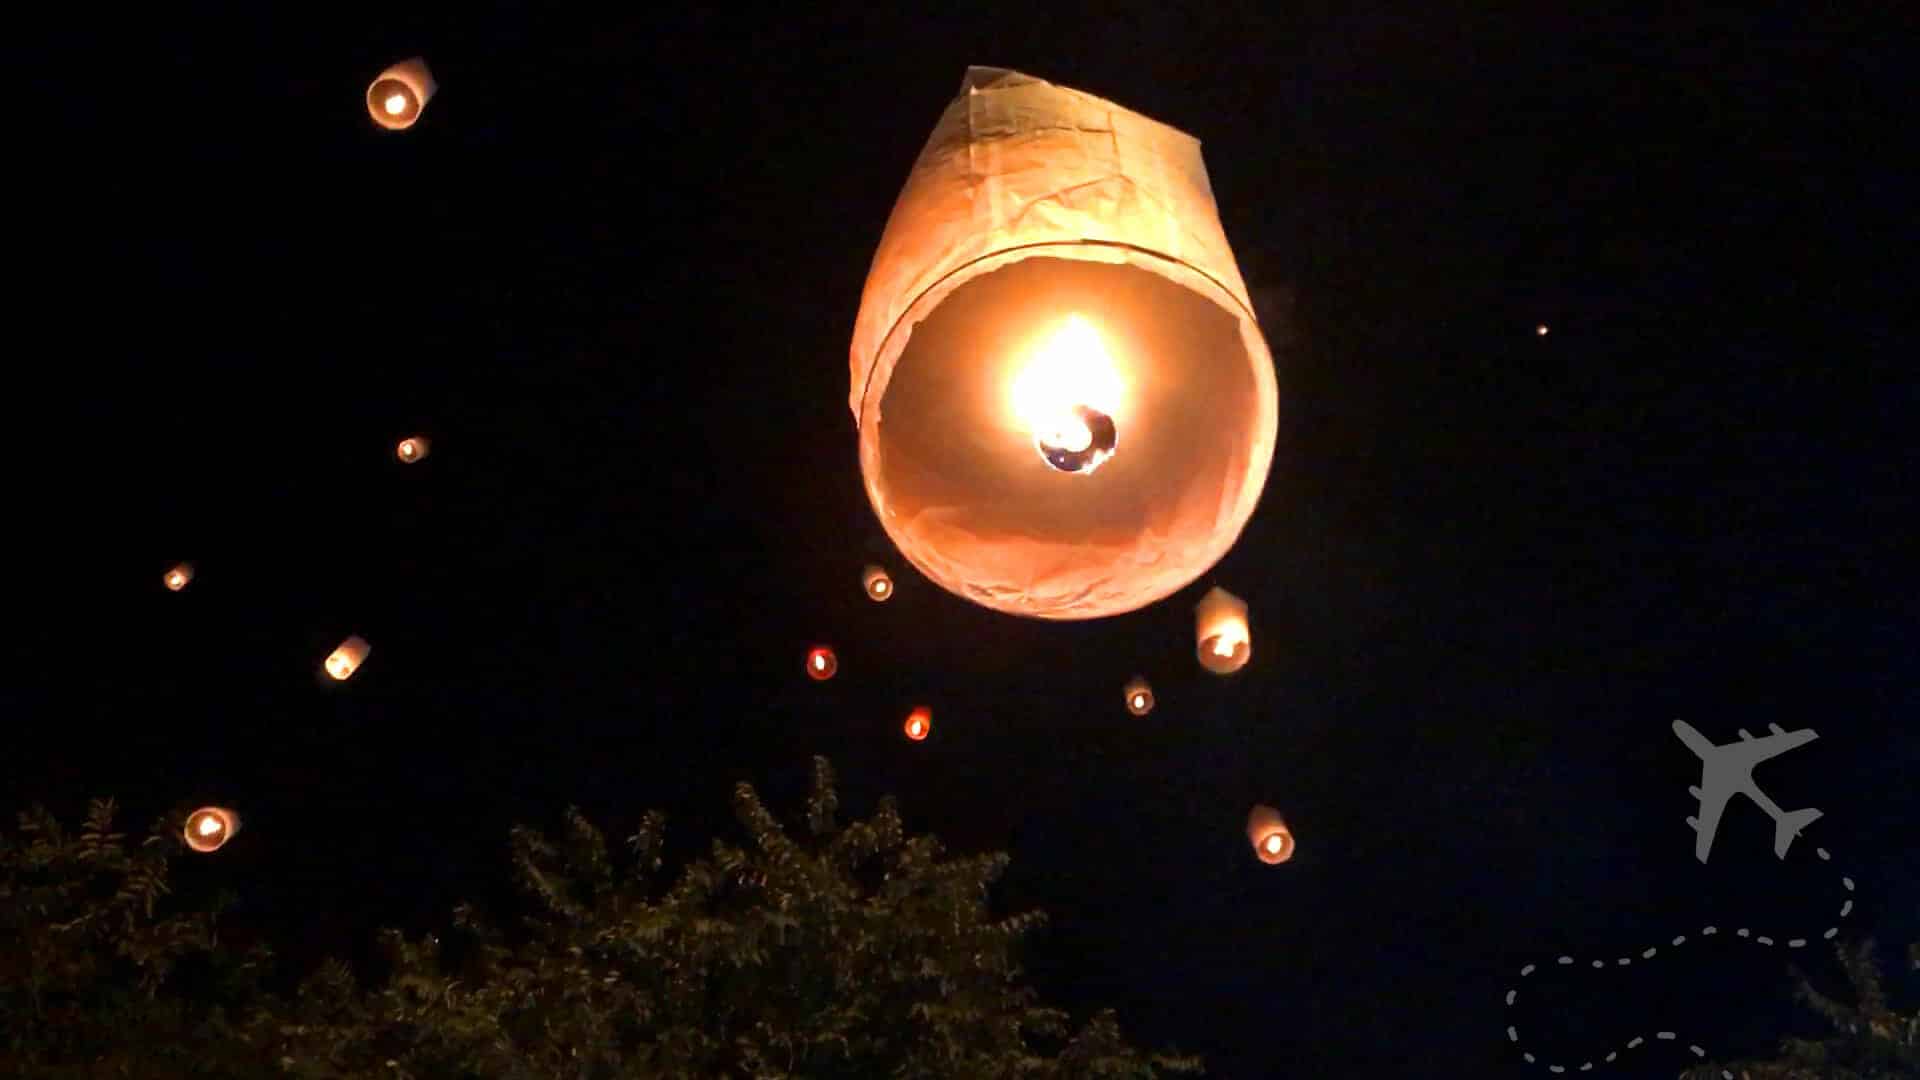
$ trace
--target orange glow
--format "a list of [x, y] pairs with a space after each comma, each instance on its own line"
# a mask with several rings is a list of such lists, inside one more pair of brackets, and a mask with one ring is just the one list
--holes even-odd
[[415, 436], [402, 439], [396, 447], [396, 456], [402, 463], [413, 463], [423, 459], [427, 456], [430, 448], [430, 441], [425, 436]]
[[387, 68], [367, 88], [366, 102], [369, 115], [376, 124], [388, 130], [405, 130], [416, 122], [438, 88], [423, 59], [416, 57]]
[[916, 707], [909, 715], [903, 726], [904, 731], [908, 738], [914, 741], [924, 741], [930, 733], [931, 723], [931, 710], [926, 707]]
[[202, 807], [188, 816], [183, 829], [183, 838], [191, 850], [201, 853], [208, 853], [219, 849], [239, 830], [240, 824], [239, 816], [230, 809], [219, 807]]
[[181, 563], [168, 571], [163, 579], [167, 588], [172, 591], [180, 591], [191, 581], [193, 574], [193, 569], [190, 563]]
[[1150, 685], [1144, 678], [1137, 676], [1127, 683], [1124, 692], [1127, 709], [1132, 715], [1142, 716], [1152, 711], [1155, 701]]
[[1216, 586], [1206, 594], [1196, 608], [1197, 657], [1205, 669], [1216, 674], [1231, 674], [1243, 668], [1250, 655], [1250, 633], [1245, 602]]
[[365, 640], [357, 636], [350, 636], [326, 658], [325, 667], [328, 674], [337, 681], [343, 681], [351, 677], [364, 661], [370, 651], [370, 647]]
[[1071, 451], [1084, 450], [1091, 442], [1092, 434], [1074, 414], [1074, 406], [1085, 406], [1117, 418], [1127, 400], [1125, 381], [1094, 325], [1076, 313], [1054, 330], [1032, 354], [1013, 381], [1010, 391], [1011, 406], [1021, 425], [1037, 437]]
[[883, 602], [890, 598], [893, 588], [893, 584], [887, 572], [879, 566], [869, 565], [863, 570], [863, 585], [868, 597], [877, 602]]
[[1287, 861], [1293, 856], [1295, 845], [1294, 837], [1277, 811], [1270, 806], [1256, 805], [1249, 814], [1247, 830], [1257, 858], [1269, 865], [1276, 865]]
[[814, 647], [808, 654], [807, 667], [809, 676], [818, 682], [832, 678], [837, 670], [837, 658], [833, 650], [824, 646]]

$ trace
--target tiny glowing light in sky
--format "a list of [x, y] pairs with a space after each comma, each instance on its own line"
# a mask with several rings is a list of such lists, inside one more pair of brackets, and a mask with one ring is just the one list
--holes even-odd
[[396, 93], [388, 97], [385, 103], [385, 108], [389, 115], [398, 115], [406, 109], [406, 96]]
[[824, 646], [817, 646], [809, 651], [807, 662], [808, 675], [816, 681], [823, 681], [832, 677], [837, 672], [837, 657], [831, 648]]
[[1536, 325], [1536, 335], [1543, 337], [1549, 335], [1550, 329], [1545, 323]]

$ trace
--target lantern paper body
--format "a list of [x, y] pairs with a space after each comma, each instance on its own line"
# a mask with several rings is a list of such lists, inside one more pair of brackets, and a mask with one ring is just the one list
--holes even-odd
[[910, 713], [903, 725], [903, 730], [907, 737], [914, 741], [924, 741], [930, 733], [931, 725], [931, 710], [925, 707], [916, 707]]
[[824, 681], [833, 677], [837, 670], [837, 658], [832, 649], [822, 646], [810, 650], [807, 657], [807, 671], [809, 676], [816, 681]]
[[1143, 716], [1152, 711], [1155, 703], [1151, 687], [1144, 678], [1136, 677], [1126, 685], [1124, 691], [1126, 707], [1132, 715]]
[[400, 462], [409, 464], [417, 462], [425, 458], [428, 454], [430, 447], [430, 442], [425, 436], [413, 436], [401, 440], [397, 445], [395, 453], [397, 458]]
[[[998, 611], [1049, 619], [1091, 619], [1139, 609], [1191, 583], [1230, 549], [1259, 499], [1273, 455], [1278, 405], [1272, 361], [1220, 222], [1196, 139], [1111, 103], [1011, 71], [975, 67], [940, 120], [899, 196], [871, 266], [851, 347], [851, 405], [859, 424], [861, 468], [870, 500], [890, 538], [913, 565], [950, 592]], [[1112, 458], [1072, 472], [1051, 463], [1040, 436], [1053, 424], [1075, 429], [1072, 450], [1105, 436]]]
[[1275, 865], [1288, 861], [1293, 855], [1295, 844], [1293, 836], [1276, 810], [1266, 805], [1256, 805], [1250, 813], [1247, 828], [1248, 836], [1256, 855], [1264, 864]]
[[881, 567], [869, 565], [863, 570], [863, 587], [869, 598], [877, 602], [883, 602], [889, 599], [893, 593], [893, 584], [889, 575]]
[[365, 640], [357, 636], [351, 636], [332, 652], [325, 661], [325, 668], [328, 674], [337, 681], [343, 681], [351, 677], [365, 660], [371, 649]]
[[423, 58], [416, 57], [389, 67], [374, 80], [367, 92], [367, 108], [373, 120], [382, 127], [391, 130], [403, 130], [414, 125], [437, 88]]
[[193, 575], [193, 567], [188, 563], [181, 563], [170, 569], [163, 578], [164, 583], [169, 590], [177, 592], [185, 588], [192, 579]]
[[1230, 674], [1238, 671], [1245, 665], [1250, 655], [1250, 633], [1245, 602], [1216, 586], [1204, 596], [1196, 608], [1197, 656], [1203, 667], [1216, 674]]
[[204, 807], [194, 811], [187, 819], [183, 831], [183, 837], [187, 845], [196, 852], [208, 853], [219, 849], [240, 830], [240, 816], [230, 809], [219, 807]]

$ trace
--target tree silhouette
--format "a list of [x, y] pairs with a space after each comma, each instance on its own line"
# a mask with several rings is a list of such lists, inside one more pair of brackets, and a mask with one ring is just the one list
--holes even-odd
[[[1855, 1003], [1847, 1005], [1818, 991], [1804, 973], [1796, 970], [1796, 997], [1829, 1022], [1836, 1034], [1823, 1040], [1784, 1039], [1778, 1059], [1697, 1067], [1682, 1074], [1681, 1080], [1722, 1080], [1722, 1071], [1730, 1071], [1740, 1080], [1907, 1080], [1920, 1075], [1920, 1014], [1895, 1012], [1884, 990], [1873, 941], [1867, 939], [1850, 948], [1836, 942], [1835, 951], [1851, 985]], [[1908, 949], [1909, 965], [1920, 970], [1920, 942]]]
[[67, 837], [43, 810], [21, 816], [24, 844], [0, 843], [0, 1029], [8, 1031], [0, 1071], [30, 1075], [601, 1078], [656, 1077], [1145, 1078], [1202, 1071], [1196, 1059], [1140, 1052], [1127, 1043], [1110, 1011], [1076, 1028], [1023, 984], [1017, 951], [1043, 915], [991, 916], [988, 891], [1009, 863], [1003, 854], [948, 859], [934, 837], [907, 837], [893, 800], [884, 798], [871, 818], [839, 826], [832, 769], [816, 757], [804, 837], [790, 836], [748, 784], [736, 786], [733, 807], [750, 843], [740, 848], [721, 841], [668, 880], [662, 861], [663, 815], [647, 813], [617, 859], [600, 830], [571, 808], [556, 836], [519, 826], [509, 834], [513, 870], [529, 910], [507, 930], [463, 905], [446, 936], [381, 935], [393, 969], [377, 986], [363, 988], [343, 963], [327, 961], [287, 999], [260, 989], [269, 954], [231, 955], [217, 943], [215, 911], [155, 915], [176, 828], [164, 820], [135, 853], [110, 831], [112, 803], [96, 803], [79, 837]]

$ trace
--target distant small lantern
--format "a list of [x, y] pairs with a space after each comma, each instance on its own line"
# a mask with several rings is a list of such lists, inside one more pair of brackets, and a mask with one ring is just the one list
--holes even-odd
[[1150, 685], [1144, 678], [1137, 676], [1126, 684], [1124, 691], [1126, 707], [1133, 716], [1143, 716], [1152, 711], [1155, 701]]
[[807, 656], [807, 673], [814, 681], [824, 681], [832, 678], [837, 671], [837, 658], [831, 647], [819, 646], [810, 650]]
[[893, 581], [884, 569], [875, 565], [869, 565], [864, 569], [863, 576], [864, 589], [869, 598], [877, 602], [884, 602], [891, 597], [893, 590]]
[[337, 681], [344, 681], [354, 674], [370, 652], [370, 647], [366, 641], [358, 636], [350, 636], [326, 658], [325, 667], [328, 674]]
[[908, 738], [914, 741], [924, 741], [930, 733], [931, 725], [931, 710], [925, 706], [913, 708], [903, 726], [903, 730]]
[[401, 440], [396, 447], [396, 457], [400, 462], [409, 464], [417, 462], [425, 458], [428, 454], [430, 447], [430, 442], [425, 436], [412, 436]]
[[1196, 608], [1197, 655], [1204, 669], [1216, 674], [1232, 674], [1244, 667], [1250, 655], [1250, 633], [1245, 602], [1216, 586], [1204, 596]]
[[1541, 337], [1548, 336], [1550, 329], [1545, 323], [1536, 325], [1536, 335]]
[[200, 853], [209, 853], [219, 849], [239, 831], [240, 819], [237, 813], [227, 808], [210, 806], [197, 809], [187, 818], [183, 831], [183, 837], [189, 848]]
[[387, 68], [371, 84], [367, 92], [367, 107], [374, 121], [387, 130], [403, 130], [412, 127], [438, 88], [423, 58], [415, 57]]
[[1295, 846], [1294, 838], [1276, 809], [1265, 805], [1255, 805], [1248, 818], [1247, 833], [1256, 855], [1264, 864], [1275, 865], [1286, 862], [1292, 857]]
[[163, 580], [168, 590], [177, 592], [182, 590], [192, 579], [194, 571], [191, 564], [183, 562], [170, 569], [165, 575]]

